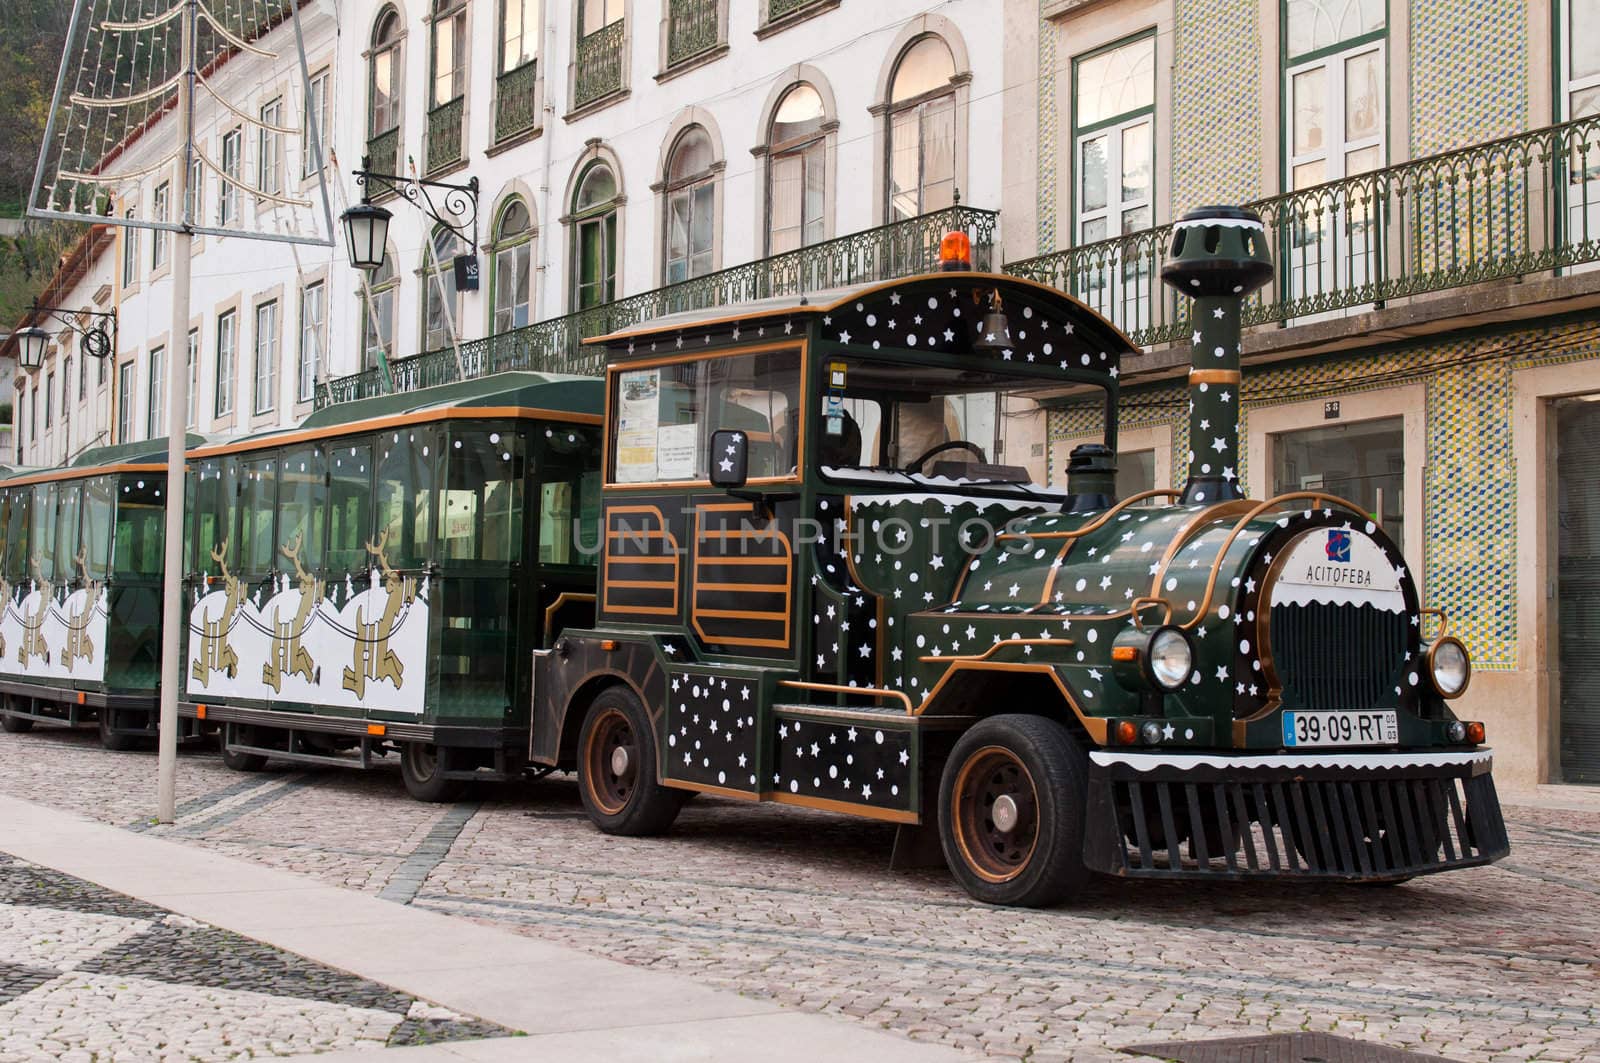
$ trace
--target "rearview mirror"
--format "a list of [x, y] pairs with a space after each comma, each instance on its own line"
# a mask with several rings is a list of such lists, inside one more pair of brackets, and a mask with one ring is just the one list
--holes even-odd
[[734, 489], [742, 487], [748, 478], [748, 453], [746, 432], [725, 429], [713, 431], [711, 439], [708, 463], [711, 484], [716, 487]]

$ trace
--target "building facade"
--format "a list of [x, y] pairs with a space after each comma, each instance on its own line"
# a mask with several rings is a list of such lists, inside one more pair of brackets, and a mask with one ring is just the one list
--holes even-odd
[[[1015, 0], [1007, 5], [1007, 70], [1035, 69], [1034, 91], [1007, 97], [1007, 144], [1032, 143], [1032, 153], [1007, 152], [1003, 203], [1009, 270], [1064, 287], [1114, 319], [1147, 353], [1124, 370], [1123, 479], [1127, 487], [1169, 486], [1187, 464], [1187, 321], [1158, 276], [1173, 220], [1202, 203], [1250, 203], [1267, 221], [1278, 278], [1252, 305], [1244, 348], [1242, 477], [1252, 497], [1316, 488], [1359, 502], [1398, 537], [1430, 603], [1471, 646], [1476, 673], [1462, 711], [1487, 721], [1500, 775], [1514, 784], [1600, 781], [1600, 656], [1593, 651], [1600, 562], [1600, 499], [1594, 469], [1600, 440], [1600, 6], [1590, 0], [1493, 0], [1472, 5], [1429, 0]], [[1047, 413], [1052, 473], [1075, 444], [1099, 436], [1097, 413], [1066, 400]]]

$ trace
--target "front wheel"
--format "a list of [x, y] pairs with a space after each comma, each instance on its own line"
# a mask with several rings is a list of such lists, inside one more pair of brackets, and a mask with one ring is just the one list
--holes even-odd
[[586, 715], [579, 738], [578, 772], [580, 793], [587, 815], [598, 828], [606, 833], [629, 836], [645, 836], [663, 833], [672, 825], [689, 794], [659, 784], [655, 734], [642, 705], [630, 689], [613, 686], [596, 697]]
[[946, 860], [956, 880], [975, 899], [990, 904], [1042, 908], [1072, 899], [1085, 885], [1089, 875], [1082, 858], [1088, 767], [1083, 749], [1062, 723], [1036, 716], [1015, 714], [987, 718], [960, 737], [942, 773], [939, 803], [940, 837]]
[[412, 799], [430, 803], [448, 803], [458, 800], [466, 790], [466, 781], [445, 778], [446, 749], [428, 743], [412, 742], [403, 746], [401, 754], [401, 767], [403, 782]]

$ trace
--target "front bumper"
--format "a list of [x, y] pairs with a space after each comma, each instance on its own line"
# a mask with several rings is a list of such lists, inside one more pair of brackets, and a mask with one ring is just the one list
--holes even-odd
[[1346, 881], [1383, 881], [1493, 862], [1508, 854], [1509, 845], [1492, 777], [1490, 751], [1338, 752], [1257, 755], [1143, 753], [1092, 751], [1085, 840], [1085, 862], [1090, 868], [1117, 876], [1196, 879], [1282, 877]]

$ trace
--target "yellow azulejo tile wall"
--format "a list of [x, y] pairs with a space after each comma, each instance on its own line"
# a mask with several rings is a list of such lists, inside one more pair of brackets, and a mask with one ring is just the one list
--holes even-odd
[[[1343, 356], [1244, 370], [1241, 436], [1248, 439], [1252, 413], [1311, 399], [1340, 399], [1421, 384], [1424, 400], [1422, 532], [1423, 583], [1428, 602], [1449, 612], [1453, 632], [1466, 640], [1479, 671], [1516, 671], [1519, 666], [1517, 561], [1519, 550], [1536, 548], [1517, 521], [1518, 468], [1537, 469], [1538, 456], [1514, 452], [1512, 424], [1513, 374], [1521, 368], [1600, 359], [1600, 323], [1592, 318], [1506, 331], [1485, 331]], [[1126, 390], [1120, 427], [1124, 433], [1157, 424], [1171, 427], [1173, 470], [1185, 469], [1188, 449], [1187, 398], [1181, 382]], [[1048, 450], [1054, 460], [1060, 444], [1100, 432], [1099, 407], [1069, 405], [1047, 411]], [[1240, 477], [1252, 495], [1259, 498], [1271, 488], [1266, 472], [1241, 465]], [[1052, 460], [1052, 482], [1064, 483], [1064, 467]]]

